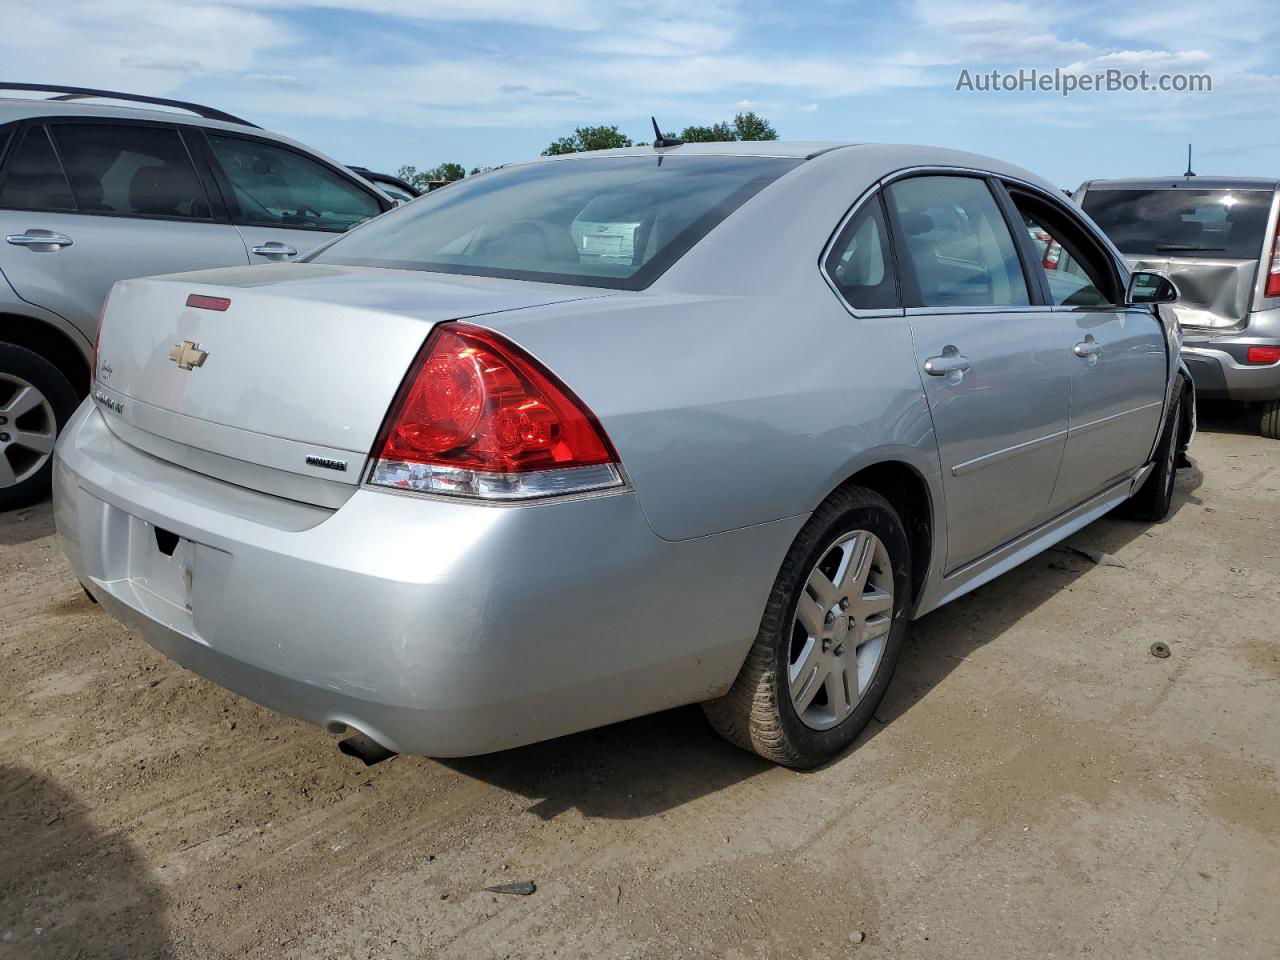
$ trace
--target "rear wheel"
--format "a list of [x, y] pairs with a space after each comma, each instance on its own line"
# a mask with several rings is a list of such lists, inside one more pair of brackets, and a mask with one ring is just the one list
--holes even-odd
[[57, 434], [73, 413], [78, 403], [77, 394], [71, 384], [58, 369], [38, 354], [13, 344], [0, 343], [0, 509], [7, 509], [28, 503], [44, 495], [50, 487], [53, 449]]
[[732, 742], [780, 764], [798, 768], [815, 766], [847, 747], [866, 725], [883, 698], [905, 641], [910, 583], [910, 551], [902, 522], [890, 503], [874, 491], [851, 486], [832, 495], [811, 517], [790, 549], [770, 595], [758, 635], [732, 688], [725, 696], [702, 705], [714, 728]]
[[1177, 467], [1180, 460], [1184, 425], [1184, 394], [1180, 389], [1171, 411], [1160, 442], [1155, 453], [1155, 465], [1141, 488], [1132, 496], [1127, 505], [1127, 513], [1135, 519], [1151, 522], [1163, 522], [1167, 517], [1171, 507]]
[[1280, 399], [1266, 401], [1262, 406], [1261, 427], [1260, 431], [1262, 436], [1271, 439], [1280, 439]]

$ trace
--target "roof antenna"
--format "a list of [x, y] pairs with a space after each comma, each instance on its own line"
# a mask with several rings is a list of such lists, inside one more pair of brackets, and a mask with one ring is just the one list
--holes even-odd
[[651, 116], [651, 120], [655, 136], [653, 147], [657, 149], [682, 145], [684, 141], [674, 137], [665, 137], [661, 132], [655, 117]]
[[1192, 145], [1189, 143], [1187, 147], [1188, 156], [1187, 163], [1187, 168], [1184, 177], [1193, 177], [1197, 174], [1193, 172], [1191, 164], [1192, 158]]

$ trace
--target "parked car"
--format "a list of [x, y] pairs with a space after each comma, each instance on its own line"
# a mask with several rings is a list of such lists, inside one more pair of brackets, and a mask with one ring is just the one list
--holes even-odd
[[[104, 299], [114, 281], [149, 274], [292, 259], [393, 205], [393, 200], [337, 163], [304, 146], [218, 110], [184, 102], [82, 88], [0, 83], [0, 89], [57, 94], [54, 99], [0, 99], [0, 234], [7, 242], [0, 244], [0, 417], [11, 429], [0, 429], [0, 509], [31, 501], [48, 491], [54, 438], [88, 390], [96, 322]], [[126, 106], [85, 101], [116, 98]]]
[[408, 202], [422, 195], [422, 191], [403, 179], [389, 174], [379, 173], [361, 166], [349, 165], [348, 169], [352, 170], [371, 183], [375, 184], [381, 191], [394, 200], [401, 203]]
[[1081, 186], [1076, 196], [1085, 210], [1110, 236], [1136, 269], [1166, 272], [1180, 292], [1176, 313], [1184, 329], [1184, 357], [1195, 380], [1198, 396], [1259, 404], [1263, 436], [1280, 440], [1280, 258], [1279, 181], [1275, 178], [1180, 177], [1089, 181]]
[[[1152, 274], [1131, 274], [1120, 254], [1050, 183], [1000, 161], [934, 148], [766, 142], [642, 148], [541, 159], [459, 182], [365, 225], [298, 263], [119, 282], [104, 309], [95, 390], [58, 443], [55, 518], [71, 566], [92, 596], [166, 655], [220, 684], [276, 709], [394, 750], [441, 756], [486, 753], [696, 701], [730, 741], [786, 765], [813, 766], [849, 744], [882, 699], [912, 620], [972, 590], [1122, 504], [1153, 521], [1168, 513], [1178, 456], [1195, 429], [1190, 380], [1181, 372], [1171, 284]], [[1061, 294], [1048, 280], [1022, 219], [1036, 221], [1081, 263], [1087, 282]]]

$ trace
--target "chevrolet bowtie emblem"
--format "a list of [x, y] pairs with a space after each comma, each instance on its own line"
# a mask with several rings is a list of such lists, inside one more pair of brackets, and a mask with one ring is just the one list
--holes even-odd
[[173, 347], [169, 354], [169, 359], [177, 363], [179, 369], [188, 370], [202, 366], [208, 356], [208, 352], [200, 349], [198, 343], [187, 340]]

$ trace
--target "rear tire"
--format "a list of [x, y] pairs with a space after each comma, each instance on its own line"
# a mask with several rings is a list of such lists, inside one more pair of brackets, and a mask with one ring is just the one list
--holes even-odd
[[1142, 486], [1130, 499], [1126, 506], [1126, 513], [1134, 519], [1149, 522], [1162, 522], [1167, 519], [1171, 508], [1176, 472], [1180, 459], [1185, 420], [1183, 406], [1186, 401], [1186, 395], [1179, 384], [1178, 395], [1163, 432], [1162, 438], [1155, 451], [1155, 466]]
[[54, 440], [74, 412], [79, 402], [75, 389], [59, 369], [38, 354], [17, 345], [0, 342], [0, 495], [0, 509], [8, 509], [27, 504], [47, 495], [51, 483]]
[[1262, 406], [1262, 412], [1260, 430], [1261, 435], [1266, 438], [1280, 440], [1280, 399], [1276, 399], [1265, 402]]
[[725, 696], [702, 705], [713, 727], [730, 742], [787, 767], [806, 768], [820, 764], [848, 746], [868, 723], [884, 696], [905, 642], [911, 583], [910, 546], [900, 517], [885, 497], [862, 487], [847, 487], [831, 495], [805, 524], [786, 556], [767, 603], [760, 629], [734, 684]]

